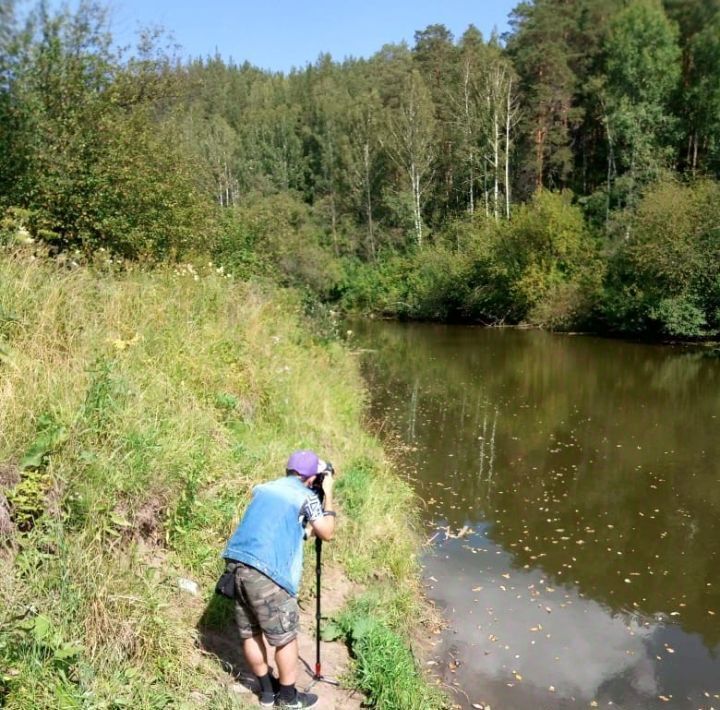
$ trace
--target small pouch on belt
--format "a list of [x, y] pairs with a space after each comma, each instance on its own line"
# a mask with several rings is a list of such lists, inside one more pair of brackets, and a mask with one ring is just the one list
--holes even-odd
[[236, 595], [235, 576], [235, 570], [237, 567], [237, 563], [233, 562], [228, 562], [225, 570], [221, 575], [216, 583], [215, 592], [220, 595], [230, 599], [235, 599]]

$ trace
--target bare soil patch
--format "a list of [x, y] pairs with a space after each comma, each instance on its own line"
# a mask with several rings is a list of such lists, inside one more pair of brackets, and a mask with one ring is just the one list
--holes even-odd
[[6, 496], [21, 479], [21, 473], [19, 467], [13, 462], [0, 463], [0, 550], [12, 545], [12, 540], [16, 531], [16, 527], [12, 519], [11, 508]]
[[21, 479], [21, 471], [15, 462], [5, 462], [0, 464], [0, 492], [6, 492], [13, 488]]

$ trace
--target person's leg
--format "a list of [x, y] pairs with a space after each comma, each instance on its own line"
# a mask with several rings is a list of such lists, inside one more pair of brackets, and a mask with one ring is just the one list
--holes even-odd
[[260, 689], [260, 705], [268, 707], [273, 706], [278, 683], [271, 675], [267, 660], [267, 654], [256, 612], [253, 607], [252, 600], [248, 598], [245, 587], [245, 579], [247, 575], [240, 565], [235, 573], [236, 589], [236, 621], [243, 645], [244, 656], [248, 665], [257, 678]]
[[243, 640], [243, 649], [246, 660], [252, 671], [259, 678], [263, 677], [268, 674], [269, 670], [266, 649], [261, 634], [259, 634]]
[[264, 706], [268, 706], [274, 702], [276, 690], [280, 687], [276, 688], [277, 680], [273, 679], [270, 673], [270, 669], [267, 663], [267, 657], [266, 648], [261, 635], [259, 634], [243, 640], [243, 649], [246, 660], [252, 671], [257, 677], [260, 688], [260, 704]]
[[295, 685], [297, 679], [299, 654], [297, 637], [299, 618], [299, 611], [296, 599], [285, 590], [270, 581], [261, 580], [264, 603], [258, 610], [258, 620], [268, 642], [275, 650], [275, 663], [279, 677], [279, 685], [276, 697], [276, 707], [306, 707], [305, 703], [298, 706], [299, 698]]
[[299, 611], [296, 599], [272, 580], [255, 570], [251, 570], [243, 581], [243, 590], [251, 604], [263, 633], [269, 644], [275, 648], [276, 665], [279, 673], [279, 685], [274, 700], [275, 707], [296, 710], [315, 707], [319, 698], [313, 694], [299, 693], [294, 685], [297, 679], [298, 649], [297, 637], [299, 621]]
[[298, 645], [296, 637], [286, 645], [275, 647], [275, 657], [281, 686], [294, 686], [297, 679]]

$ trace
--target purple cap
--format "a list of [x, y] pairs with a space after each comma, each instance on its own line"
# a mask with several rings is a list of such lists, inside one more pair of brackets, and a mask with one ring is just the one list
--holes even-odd
[[303, 478], [307, 478], [324, 472], [328, 465], [316, 455], [313, 451], [307, 450], [299, 450], [292, 453], [289, 458], [286, 467], [287, 472], [294, 472], [298, 474]]

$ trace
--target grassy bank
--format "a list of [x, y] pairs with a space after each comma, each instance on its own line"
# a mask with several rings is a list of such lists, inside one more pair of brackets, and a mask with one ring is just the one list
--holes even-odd
[[[313, 331], [294, 295], [233, 281], [209, 266], [200, 272], [192, 267], [110, 273], [66, 268], [19, 253], [0, 253], [0, 595], [0, 705], [10, 708], [242, 707], [240, 699], [228, 690], [228, 675], [216, 660], [200, 652], [199, 623], [225, 623], [225, 615], [208, 614], [222, 544], [242, 510], [253, 483], [281, 472], [288, 451], [299, 446], [319, 447], [344, 473], [336, 488], [346, 514], [328, 555], [367, 589], [348, 609], [341, 631], [356, 647], [355, 682], [382, 708], [435, 707], [442, 703], [424, 683], [402, 638], [420, 612], [416, 587], [411, 492], [388, 471], [379, 446], [360, 426], [364, 392], [355, 361], [340, 345]], [[377, 658], [402, 659], [404, 672], [377, 673]], [[193, 597], [178, 589], [178, 578], [197, 580], [201, 596]]]

